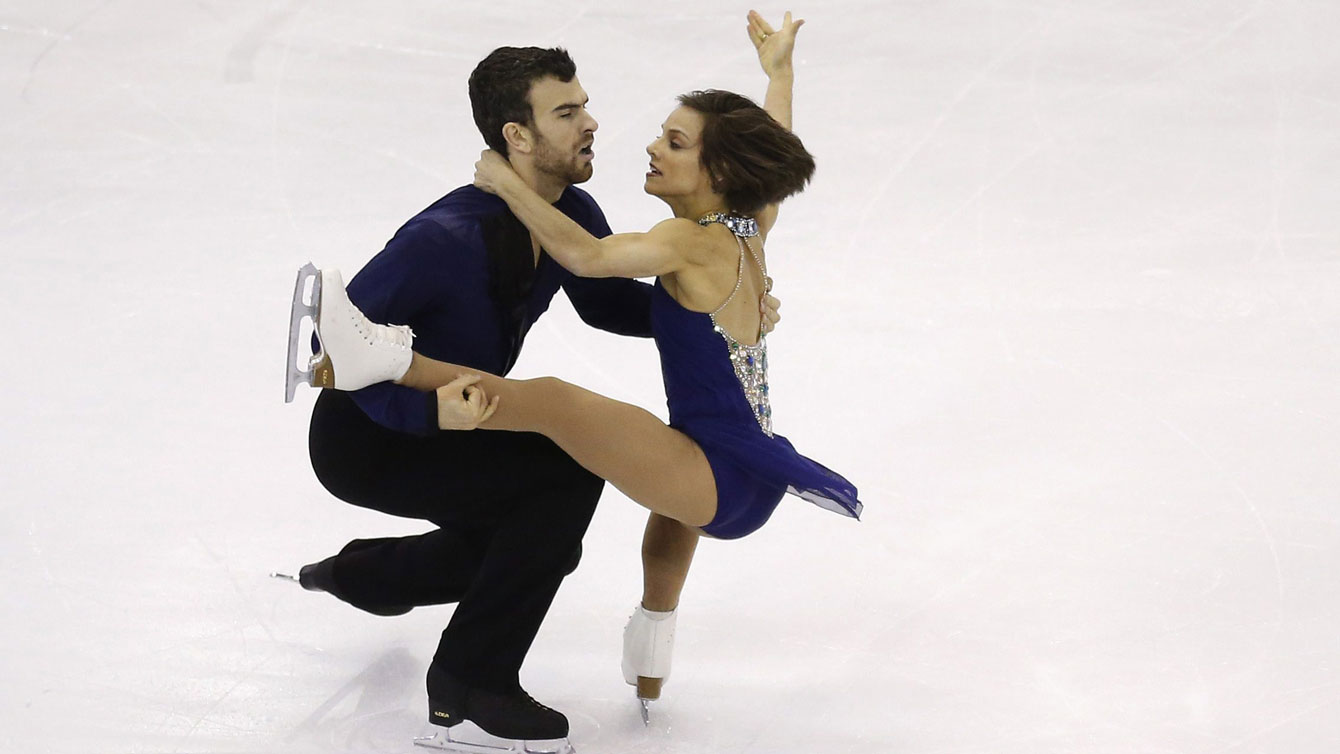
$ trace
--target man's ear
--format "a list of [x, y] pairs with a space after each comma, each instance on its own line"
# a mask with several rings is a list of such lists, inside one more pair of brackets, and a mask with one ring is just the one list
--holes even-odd
[[528, 127], [516, 122], [507, 122], [502, 129], [502, 134], [509, 147], [509, 154], [517, 153], [530, 154], [534, 148], [534, 134]]

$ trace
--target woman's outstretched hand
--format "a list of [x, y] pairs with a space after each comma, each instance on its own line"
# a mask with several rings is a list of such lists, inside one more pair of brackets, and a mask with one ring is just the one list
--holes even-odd
[[758, 53], [760, 63], [765, 73], [771, 78], [782, 73], [789, 73], [792, 66], [792, 55], [797, 31], [805, 23], [803, 19], [793, 21], [791, 12], [786, 12], [780, 29], [775, 30], [757, 11], [751, 10], [748, 14], [748, 30], [749, 36]]
[[477, 375], [460, 375], [451, 382], [437, 389], [438, 417], [439, 427], [444, 430], [471, 430], [476, 428], [492, 416], [499, 403], [499, 395], [490, 401], [482, 388], [474, 386], [481, 378]]
[[520, 179], [506, 158], [494, 150], [486, 149], [482, 153], [475, 166], [476, 170], [473, 182], [475, 186], [489, 193], [500, 194], [502, 189], [508, 181]]

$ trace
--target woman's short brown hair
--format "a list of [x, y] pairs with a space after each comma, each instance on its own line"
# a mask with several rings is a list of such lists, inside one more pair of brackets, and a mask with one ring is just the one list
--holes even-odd
[[750, 215], [801, 191], [814, 173], [816, 163], [799, 138], [780, 124], [749, 98], [731, 92], [718, 90], [702, 90], [680, 95], [677, 101], [704, 116], [700, 161], [712, 179], [714, 189], [724, 197], [731, 210]]

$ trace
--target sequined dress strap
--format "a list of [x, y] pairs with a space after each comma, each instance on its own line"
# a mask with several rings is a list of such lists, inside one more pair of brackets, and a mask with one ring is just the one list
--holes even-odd
[[729, 296], [710, 315], [715, 322], [715, 316], [721, 312], [734, 298], [738, 292], [742, 284], [742, 276], [745, 250], [743, 239], [736, 235], [737, 244], [740, 246], [739, 250], [740, 254], [737, 266], [737, 279], [734, 288]]

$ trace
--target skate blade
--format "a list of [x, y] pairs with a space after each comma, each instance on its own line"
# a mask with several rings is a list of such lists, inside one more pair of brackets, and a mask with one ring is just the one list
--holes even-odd
[[650, 725], [650, 703], [660, 699], [663, 685], [665, 679], [642, 676], [637, 676], [635, 685], [636, 689], [636, 696], [640, 705], [640, 713], [644, 725]]
[[[298, 368], [297, 364], [301, 334], [301, 323], [304, 318], [311, 319], [314, 329], [318, 319], [321, 288], [321, 277], [319, 271], [309, 262], [299, 269], [291, 307], [287, 361], [286, 386], [285, 403], [292, 402], [298, 383], [313, 384], [313, 375], [316, 370], [311, 363], [317, 361], [321, 354], [314, 355], [309, 362], [309, 370], [305, 371]], [[310, 304], [304, 301], [303, 296], [308, 279], [313, 280]]]
[[415, 738], [413, 742], [415, 746], [442, 751], [466, 754], [575, 754], [575, 750], [567, 738], [543, 741], [512, 740], [492, 736], [468, 721], [449, 728], [434, 727], [426, 734]]

